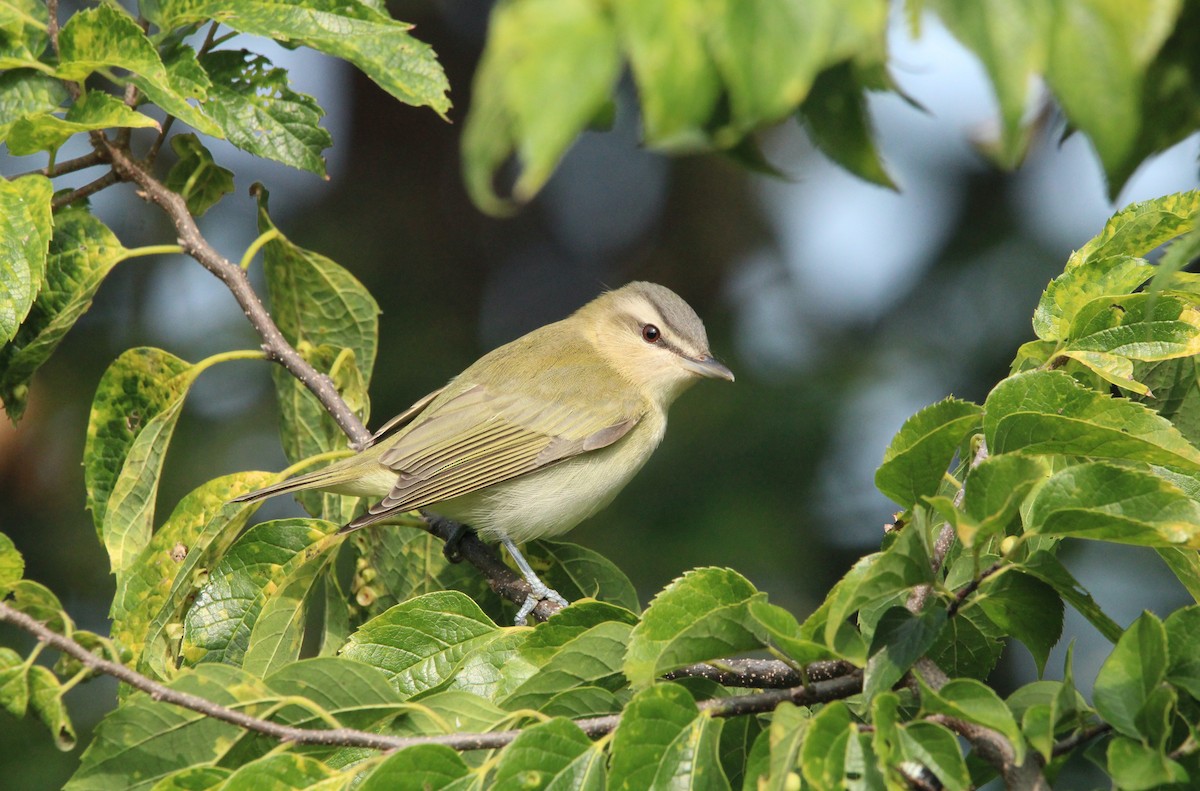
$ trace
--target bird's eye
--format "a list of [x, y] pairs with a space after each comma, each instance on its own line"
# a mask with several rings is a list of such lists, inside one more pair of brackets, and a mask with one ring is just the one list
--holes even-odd
[[651, 324], [647, 324], [643, 326], [641, 333], [643, 340], [649, 343], [656, 343], [661, 337], [661, 333], [657, 326]]

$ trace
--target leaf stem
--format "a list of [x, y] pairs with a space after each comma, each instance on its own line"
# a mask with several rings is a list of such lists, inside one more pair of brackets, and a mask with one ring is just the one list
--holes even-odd
[[233, 350], [212, 355], [192, 365], [192, 376], [196, 376], [211, 367], [224, 362], [240, 360], [267, 360], [267, 353], [261, 350], [249, 349], [251, 350]]
[[165, 244], [163, 245], [152, 245], [128, 249], [122, 260], [141, 257], [157, 255], [182, 254], [184, 251], [182, 247], [178, 245], [173, 245]]
[[244, 271], [248, 270], [260, 249], [273, 240], [281, 237], [282, 235], [277, 228], [273, 227], [258, 236], [246, 250], [240, 261], [240, 268]]

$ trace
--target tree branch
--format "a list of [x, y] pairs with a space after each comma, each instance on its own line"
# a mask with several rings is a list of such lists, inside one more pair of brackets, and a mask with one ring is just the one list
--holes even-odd
[[[421, 744], [441, 744], [460, 751], [505, 747], [521, 734], [522, 730], [409, 737], [400, 737], [346, 728], [318, 729], [298, 728], [259, 718], [188, 693], [173, 689], [120, 664], [96, 655], [75, 641], [54, 631], [30, 616], [0, 600], [0, 622], [6, 622], [34, 636], [40, 641], [72, 657], [89, 669], [109, 675], [148, 695], [155, 700], [175, 705], [287, 743], [355, 747], [391, 751]], [[793, 688], [700, 701], [697, 709], [718, 717], [730, 717], [772, 711], [783, 702], [808, 705], [845, 698], [860, 692], [862, 687], [861, 670], [844, 676]], [[593, 737], [611, 732], [620, 721], [620, 714], [575, 720], [584, 732]]]

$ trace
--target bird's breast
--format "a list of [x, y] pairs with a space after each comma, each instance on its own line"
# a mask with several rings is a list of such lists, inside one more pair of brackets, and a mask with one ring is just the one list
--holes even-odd
[[432, 506], [432, 510], [473, 527], [484, 539], [495, 540], [506, 536], [517, 543], [560, 535], [608, 505], [642, 467], [662, 440], [666, 424], [665, 415], [653, 412], [643, 418], [625, 437], [608, 447], [570, 458], [541, 470]]

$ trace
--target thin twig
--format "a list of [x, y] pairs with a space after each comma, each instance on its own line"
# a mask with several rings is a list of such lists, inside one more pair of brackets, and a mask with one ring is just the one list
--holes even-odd
[[82, 156], [30, 171], [22, 175], [36, 174], [52, 178], [106, 163], [107, 159], [100, 152], [94, 151]]
[[117, 183], [121, 180], [116, 171], [110, 171], [91, 182], [68, 193], [54, 197], [51, 204], [52, 210], [56, 211], [76, 201], [90, 196], [104, 189]]
[[[469, 733], [414, 737], [400, 737], [346, 728], [318, 729], [298, 728], [259, 718], [188, 693], [173, 689], [125, 666], [92, 653], [75, 641], [58, 633], [26, 614], [0, 601], [0, 622], [7, 622], [31, 634], [44, 643], [72, 657], [88, 668], [111, 676], [150, 696], [155, 700], [172, 704], [287, 743], [345, 746], [391, 751], [421, 744], [441, 744], [460, 751], [499, 748], [511, 743], [523, 731], [513, 730], [484, 733]], [[845, 698], [858, 693], [862, 687], [862, 674], [857, 672], [850, 675], [795, 688], [707, 700], [698, 703], [698, 709], [717, 717], [730, 717], [772, 711], [783, 702], [808, 705]], [[620, 721], [620, 714], [574, 721], [589, 736], [599, 736], [612, 731]]]
[[1057, 757], [1071, 752], [1082, 745], [1101, 735], [1109, 733], [1114, 729], [1107, 723], [1100, 723], [1081, 730], [1055, 743], [1051, 751], [1052, 757]]
[[1002, 569], [1005, 564], [1001, 561], [996, 561], [955, 593], [955, 598], [947, 609], [947, 617], [953, 618], [969, 596], [973, 594], [985, 580]]

